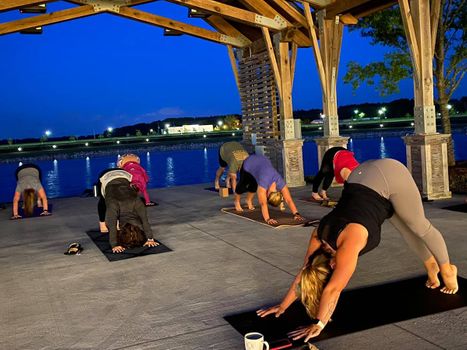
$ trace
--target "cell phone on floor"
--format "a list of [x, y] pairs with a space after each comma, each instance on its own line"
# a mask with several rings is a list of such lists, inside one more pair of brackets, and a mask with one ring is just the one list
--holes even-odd
[[270, 348], [270, 350], [275, 350], [286, 349], [292, 347], [293, 344], [287, 339], [280, 339], [280, 340], [269, 342]]

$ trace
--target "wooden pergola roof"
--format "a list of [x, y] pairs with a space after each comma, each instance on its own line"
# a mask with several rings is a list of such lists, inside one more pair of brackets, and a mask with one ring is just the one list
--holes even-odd
[[[0, 35], [22, 31], [28, 29], [45, 26], [102, 13], [108, 13], [156, 26], [178, 33], [186, 34], [235, 47], [247, 47], [253, 42], [263, 37], [262, 27], [272, 32], [280, 32], [299, 47], [311, 47], [313, 41], [310, 35], [307, 17], [307, 9], [313, 13], [324, 9], [326, 18], [333, 19], [338, 15], [340, 21], [345, 24], [356, 24], [358, 19], [397, 3], [397, 0], [307, 0], [297, 1], [275, 0], [166, 0], [171, 3], [189, 8], [195, 16], [203, 18], [213, 29], [208, 29], [140, 10], [133, 6], [154, 2], [156, 0], [68, 0], [63, 2], [75, 4], [75, 7], [50, 13], [37, 14], [26, 18], [0, 23]], [[59, 2], [54, 0], [1, 0], [0, 5], [0, 12], [16, 10], [26, 7], [54, 2]]]

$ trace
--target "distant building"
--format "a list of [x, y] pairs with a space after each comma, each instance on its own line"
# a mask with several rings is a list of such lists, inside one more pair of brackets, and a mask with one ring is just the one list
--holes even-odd
[[192, 125], [188, 125], [169, 127], [167, 129], [168, 134], [178, 134], [195, 133], [208, 132], [212, 132], [213, 130], [213, 125], [201, 125], [196, 124]]

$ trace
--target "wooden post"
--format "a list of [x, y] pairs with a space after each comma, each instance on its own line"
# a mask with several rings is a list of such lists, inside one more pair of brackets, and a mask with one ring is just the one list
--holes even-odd
[[430, 199], [450, 198], [447, 153], [447, 144], [448, 136], [436, 133], [436, 115], [434, 103], [433, 72], [433, 49], [436, 32], [433, 28], [435, 24], [430, 21], [437, 22], [439, 15], [437, 6], [430, 10], [430, 0], [399, 0], [401, 13], [414, 67], [414, 99], [415, 103], [414, 110], [415, 135], [404, 137], [407, 153], [407, 165], [412, 174], [423, 197]]
[[291, 47], [290, 42], [280, 40], [278, 44], [279, 60], [279, 65], [281, 80], [280, 112], [281, 124], [281, 141], [280, 145], [282, 149], [283, 167], [283, 173], [285, 181], [289, 187], [305, 186], [302, 146], [303, 148], [303, 139], [296, 139], [295, 126], [293, 115], [292, 94], [292, 79], [291, 58], [290, 51]]
[[339, 134], [339, 126], [337, 102], [337, 76], [339, 65], [343, 34], [343, 24], [339, 21], [339, 16], [335, 16], [332, 20], [326, 18], [326, 13], [324, 9], [317, 13], [319, 36], [319, 51], [318, 48], [318, 43], [315, 32], [315, 28], [309, 7], [304, 4], [311, 38], [313, 42], [315, 59], [319, 72], [322, 90], [323, 112], [324, 116], [323, 123], [324, 134], [322, 138], [315, 139], [318, 149], [318, 159], [319, 165], [326, 150], [334, 146], [347, 147], [348, 137], [341, 137]]

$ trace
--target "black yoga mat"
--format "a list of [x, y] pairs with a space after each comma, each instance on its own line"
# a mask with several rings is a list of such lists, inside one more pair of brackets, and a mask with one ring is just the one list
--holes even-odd
[[[346, 334], [433, 314], [467, 306], [467, 279], [459, 278], [459, 291], [453, 295], [448, 295], [440, 292], [440, 288], [432, 290], [425, 287], [426, 275], [409, 279], [397, 281], [379, 285], [344, 291], [341, 296], [331, 320], [318, 337], [314, 338], [311, 342], [322, 340]], [[261, 332], [267, 341], [275, 341], [281, 339], [287, 339], [287, 333], [294, 330], [298, 327], [311, 324], [311, 320], [303, 307], [299, 302], [295, 302], [278, 319], [273, 315], [269, 315], [264, 318], [257, 317], [255, 310], [227, 316], [223, 318], [243, 335], [249, 332]], [[303, 345], [303, 339], [294, 342], [294, 345]]]
[[281, 228], [295, 226], [317, 226], [319, 223], [319, 219], [311, 219], [307, 218], [303, 221], [295, 221], [293, 215], [289, 212], [282, 211], [275, 209], [269, 208], [270, 217], [278, 221], [278, 224], [268, 224], [265, 222], [259, 207], [257, 207], [253, 210], [246, 209], [245, 207], [243, 212], [238, 212], [233, 208], [222, 208], [221, 211], [230, 214], [234, 215], [268, 226], [272, 228]]
[[86, 232], [88, 235], [107, 258], [110, 261], [117, 261], [146, 255], [163, 253], [173, 251], [167, 247], [157, 240], [160, 244], [155, 247], [141, 247], [130, 249], [128, 249], [121, 253], [113, 253], [108, 239], [108, 233], [102, 233], [99, 231], [92, 230]]
[[445, 207], [443, 209], [454, 211], [460, 212], [467, 213], [467, 203], [462, 203], [464, 204], [461, 204]]
[[[41, 215], [40, 215], [43, 211], [43, 209], [44, 208], [35, 206], [34, 209], [32, 216], [26, 216], [24, 215], [24, 211], [22, 207], [18, 207], [18, 213], [23, 219], [26, 218], [37, 217], [41, 217]], [[51, 213], [52, 213], [53, 207], [53, 205], [49, 203], [48, 206], [48, 212]]]

